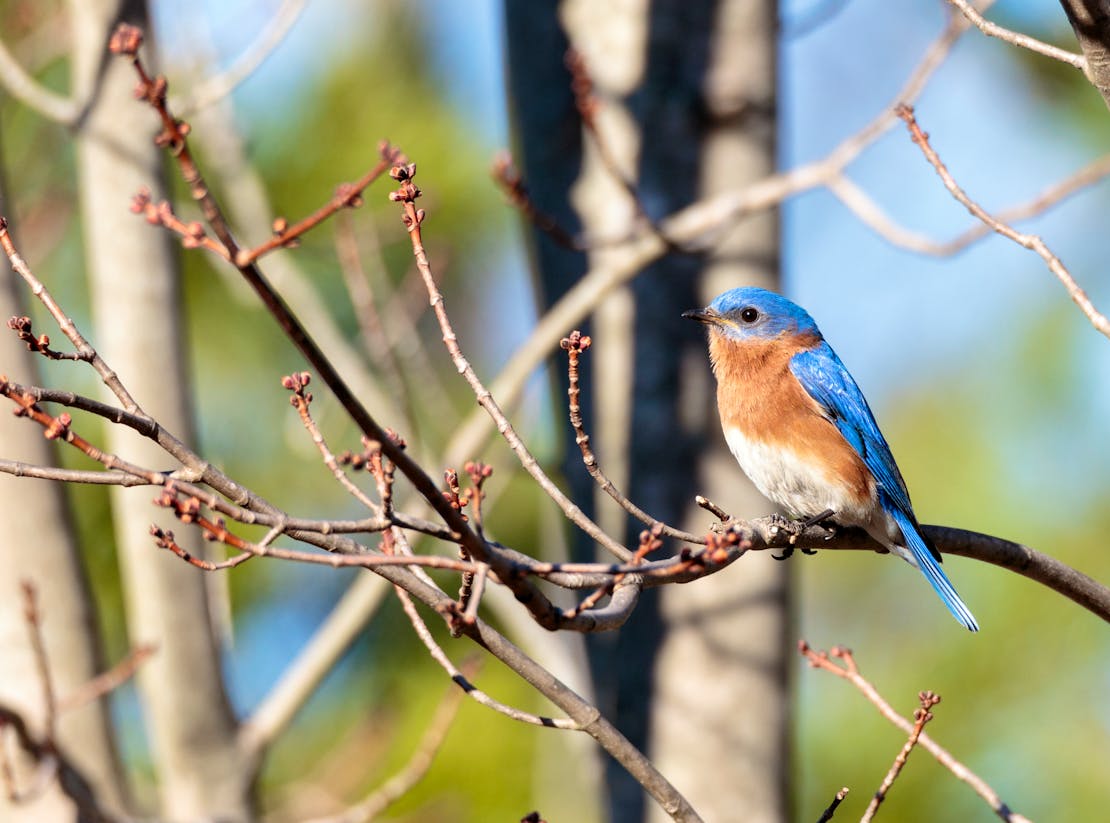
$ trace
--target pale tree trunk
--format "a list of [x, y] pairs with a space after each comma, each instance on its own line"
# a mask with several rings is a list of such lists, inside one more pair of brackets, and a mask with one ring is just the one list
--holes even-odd
[[[600, 707], [637, 746], [643, 747], [706, 820], [778, 821], [786, 818], [789, 615], [787, 569], [768, 558], [749, 557], [727, 572], [689, 585], [648, 593], [620, 634], [591, 638]], [[583, 55], [600, 97], [599, 127], [654, 219], [720, 190], [741, 187], [772, 172], [775, 166], [775, 5], [767, 0], [628, 2], [619, 7], [579, 0], [546, 5], [546, 19], [557, 14], [575, 48]], [[710, 254], [698, 257], [673, 255], [644, 271], [630, 287], [598, 308], [594, 329], [593, 435], [606, 471], [655, 517], [705, 530], [708, 516], [690, 512], [693, 495], [704, 492], [738, 517], [767, 509], [725, 449], [715, 411], [703, 332], [679, 317], [684, 309], [701, 306], [724, 288], [749, 283], [773, 287], [778, 277], [778, 218], [767, 214], [737, 224]], [[557, 37], [537, 38], [537, 4], [511, 0], [506, 4], [510, 55], [510, 82], [525, 176], [536, 199], [559, 204], [560, 174], [549, 169], [552, 154], [562, 175], [580, 166], [572, 197], [582, 223], [594, 236], [620, 237], [634, 218], [635, 208], [590, 145], [579, 155], [570, 141], [555, 149], [550, 140], [561, 132], [542, 119], [561, 111], [565, 122], [576, 122], [566, 104], [567, 73], [551, 70], [562, 62]], [[663, 819], [628, 775], [611, 763], [607, 777], [611, 820]], [[545, 302], [558, 295], [558, 272], [543, 269], [551, 261], [540, 254]], [[621, 250], [601, 245], [589, 254], [592, 265]], [[633, 544], [641, 525], [632, 523], [627, 538]]]
[[[656, 765], [684, 791], [707, 821], [740, 820], [752, 823], [786, 820], [788, 767], [790, 623], [788, 566], [763, 553], [746, 557], [732, 569], [687, 587], [665, 587], [662, 609], [666, 632], [657, 648], [651, 750]], [[703, 58], [703, 72], [686, 74], [690, 114], [699, 121], [689, 143], [700, 147], [692, 176], [698, 180], [695, 199], [742, 187], [775, 171], [776, 85], [776, 4], [767, 0], [733, 0], [711, 4], [700, 21], [675, 2], [673, 18], [659, 21], [663, 58], [684, 56], [687, 69]], [[748, 283], [774, 288], [779, 278], [779, 238], [777, 212], [766, 212], [738, 223], [705, 259], [692, 305], [701, 307], [725, 289]], [[701, 380], [680, 380], [685, 397], [701, 396], [704, 429], [716, 446], [699, 457], [698, 488], [737, 517], [766, 513], [769, 506], [747, 481], [724, 445], [714, 408], [714, 390], [704, 367], [687, 362], [673, 364], [687, 379], [695, 371]], [[666, 141], [671, 157], [653, 165], [653, 175], [666, 175], [681, 162], [681, 141]], [[671, 405], [669, 425], [678, 426], [679, 406]], [[689, 503], [688, 475], [670, 478], [686, 486], [685, 503]], [[702, 329], [697, 331], [700, 357], [705, 357]], [[689, 42], [698, 42], [701, 55], [688, 53]], [[691, 522], [706, 523], [704, 512]], [[658, 369], [649, 359], [642, 368]], [[650, 440], [638, 451], [649, 453]]]
[[[158, 127], [152, 111], [133, 98], [136, 76], [127, 61], [106, 55], [108, 35], [121, 18], [140, 26], [150, 34], [145, 4], [112, 0], [72, 0], [70, 7], [74, 45], [74, 85], [79, 100], [95, 88], [92, 105], [79, 130], [77, 154], [83, 230], [95, 322], [93, 342], [145, 411], [186, 442], [193, 440], [180, 316], [178, 265], [170, 237], [128, 212], [129, 196], [146, 185], [156, 200], [164, 198], [163, 157], [151, 140]], [[246, 820], [252, 817], [250, 764], [246, 763], [236, 743], [236, 724], [224, 690], [219, 658], [219, 642], [210, 622], [205, 577], [169, 553], [155, 550], [148, 529], [153, 520], [164, 522], [167, 514], [152, 507], [150, 489], [112, 488], [112, 505], [132, 643], [154, 643], [159, 651], [139, 672], [138, 685], [158, 779], [162, 815], [168, 820]], [[156, 446], [118, 425], [106, 431], [107, 448], [143, 465], [164, 466], [168, 459]], [[191, 543], [196, 534], [179, 527], [178, 538]]]
[[[41, 739], [45, 731], [46, 701], [40, 672], [33, 653], [29, 627], [23, 613], [21, 588], [24, 580], [34, 587], [50, 678], [56, 696], [65, 698], [96, 675], [101, 667], [100, 645], [90, 591], [76, 546], [62, 487], [55, 483], [24, 479], [0, 474], [0, 522], [6, 525], [0, 544], [0, 692], [0, 704], [18, 712], [27, 721], [34, 736]], [[84, 777], [98, 806], [110, 812], [120, 812], [126, 791], [104, 699], [58, 715], [55, 741]], [[52, 780], [27, 803], [9, 804], [6, 792], [0, 792], [0, 819], [8, 823], [50, 823], [76, 820], [74, 804]], [[37, 426], [16, 417], [6, 408], [0, 415], [0, 455], [40, 467], [55, 463], [51, 447]], [[39, 384], [34, 356], [7, 329], [0, 337], [0, 371], [15, 383]], [[21, 282], [6, 265], [0, 279], [0, 318], [26, 314], [27, 299]], [[27, 790], [37, 783], [30, 764], [18, 758], [14, 760], [17, 791]], [[10, 730], [0, 730], [0, 746], [11, 755], [15, 750], [5, 739]], [[11, 217], [7, 202], [0, 191], [0, 213]]]

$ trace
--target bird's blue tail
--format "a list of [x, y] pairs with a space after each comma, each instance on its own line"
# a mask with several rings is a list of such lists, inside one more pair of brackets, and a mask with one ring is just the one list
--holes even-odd
[[918, 567], [942, 601], [957, 620], [970, 631], [978, 631], [979, 627], [975, 619], [937, 562], [913, 520], [893, 507], [891, 513], [901, 530], [908, 548], [917, 562]]

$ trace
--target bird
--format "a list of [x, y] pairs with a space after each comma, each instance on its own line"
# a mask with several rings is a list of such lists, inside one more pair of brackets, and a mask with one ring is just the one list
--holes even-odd
[[907, 487], [862, 391], [806, 310], [779, 294], [758, 287], [738, 287], [721, 293], [706, 307], [681, 314], [707, 326], [710, 363], [717, 382], [717, 406], [726, 442], [740, 466], [763, 495], [792, 514], [813, 522], [825, 519], [845, 527], [861, 527], [886, 549], [919, 569], [952, 615], [969, 631], [978, 631], [978, 623], [940, 567], [941, 555], [923, 532], [914, 514]]

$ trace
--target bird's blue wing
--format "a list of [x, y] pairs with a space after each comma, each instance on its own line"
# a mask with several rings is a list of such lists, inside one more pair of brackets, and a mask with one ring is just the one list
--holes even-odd
[[913, 514], [908, 492], [888, 446], [860, 389], [831, 347], [824, 340], [818, 347], [793, 355], [789, 368], [803, 388], [818, 404], [823, 412], [862, 459], [877, 481], [879, 501], [894, 519], [902, 533], [903, 538], [919, 569], [956, 619], [971, 631], [979, 630], [975, 619], [939, 566], [940, 555], [924, 536]]
[[859, 387], [831, 347], [824, 341], [814, 348], [797, 353], [790, 360], [790, 369], [803, 388], [819, 405], [823, 412], [862, 459], [877, 481], [879, 489], [893, 505], [912, 517], [912, 508], [907, 490], [890, 450]]

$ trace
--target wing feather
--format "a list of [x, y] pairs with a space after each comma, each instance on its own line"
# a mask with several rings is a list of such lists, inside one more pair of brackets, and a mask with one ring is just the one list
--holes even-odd
[[820, 407], [822, 412], [860, 456], [878, 484], [878, 491], [900, 510], [913, 517], [908, 491], [886, 441], [879, 429], [864, 395], [833, 349], [823, 339], [817, 347], [795, 354], [790, 360], [789, 368], [806, 392]]

